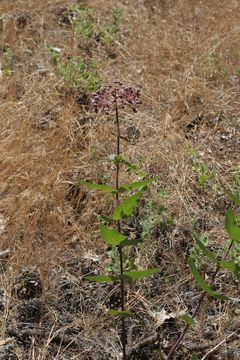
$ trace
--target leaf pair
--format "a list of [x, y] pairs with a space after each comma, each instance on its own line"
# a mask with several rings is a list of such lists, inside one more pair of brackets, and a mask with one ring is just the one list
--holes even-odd
[[[120, 192], [138, 189], [139, 188], [144, 188], [148, 185], [153, 182], [154, 179], [148, 179], [146, 180], [129, 183], [124, 183], [119, 189]], [[97, 190], [105, 192], [115, 193], [118, 191], [109, 185], [93, 183], [88, 181], [80, 181], [80, 185], [81, 184], [85, 186], [91, 190]]]
[[[141, 190], [134, 194], [128, 197], [119, 205], [115, 209], [111, 218], [109, 217], [102, 216], [102, 219], [107, 222], [116, 221], [132, 215], [135, 207], [140, 199], [144, 191], [149, 184], [153, 182], [154, 178], [146, 180], [123, 184], [119, 189], [119, 192], [134, 190], [140, 188]], [[99, 190], [105, 192], [114, 194], [118, 191], [109, 185], [92, 183], [87, 181], [80, 181], [81, 184], [92, 190]], [[111, 239], [115, 233], [117, 240], [116, 238], [116, 243], [108, 243], [111, 245], [117, 245], [121, 242], [120, 238], [116, 233], [116, 232], [112, 232]], [[102, 235], [106, 234], [106, 229], [102, 229]]]
[[[151, 269], [136, 271], [134, 271], [124, 272], [123, 275], [122, 275], [124, 279], [129, 280], [134, 280], [150, 276], [160, 271], [160, 268], [151, 268]], [[85, 279], [87, 279], [91, 281], [103, 283], [106, 282], [113, 282], [120, 279], [121, 277], [122, 276], [117, 276], [99, 275], [94, 275], [92, 276], [86, 276]]]

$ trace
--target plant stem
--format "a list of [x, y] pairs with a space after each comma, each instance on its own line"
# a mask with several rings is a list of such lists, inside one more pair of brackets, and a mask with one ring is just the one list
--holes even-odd
[[[121, 304], [121, 310], [124, 311], [125, 309], [125, 303], [124, 284], [123, 271], [124, 273], [123, 258], [123, 250], [121, 246], [121, 244], [118, 248], [120, 263], [120, 278], [121, 278], [120, 282]], [[116, 154], [119, 158], [120, 155], [120, 130], [119, 117], [117, 100], [116, 93], [115, 94], [114, 98], [115, 100], [115, 107], [116, 129], [116, 143], [117, 145]], [[126, 332], [125, 319], [123, 316], [121, 320], [122, 322], [122, 342], [123, 360], [127, 360], [126, 351]], [[120, 166], [119, 159], [118, 159], [116, 163], [116, 206], [118, 206], [120, 201], [119, 200], [119, 176]], [[120, 220], [117, 221], [117, 226], [118, 232], [121, 232], [121, 229]]]
[[[181, 334], [175, 343], [172, 347], [170, 351], [165, 359], [166, 360], [170, 360], [172, 356], [177, 350], [181, 344], [184, 338], [187, 331], [190, 326], [189, 324], [186, 324]], [[207, 293], [204, 291], [201, 295], [199, 299], [198, 303], [192, 315], [192, 318], [195, 318], [202, 304]], [[213, 274], [211, 279], [210, 286], [212, 286], [219, 271], [221, 267], [218, 265], [215, 270]], [[234, 242], [232, 240], [225, 255], [223, 259], [224, 260], [226, 259], [229, 254]]]

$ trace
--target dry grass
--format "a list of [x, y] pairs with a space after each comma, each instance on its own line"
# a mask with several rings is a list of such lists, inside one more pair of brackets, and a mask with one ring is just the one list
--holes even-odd
[[[197, 228], [208, 236], [211, 244], [221, 251], [226, 236], [223, 229], [223, 216], [230, 204], [219, 187], [220, 181], [232, 186], [234, 175], [239, 181], [240, 109], [240, 82], [237, 71], [240, 66], [238, 57], [240, 26], [240, 5], [237, 1], [153, 0], [119, 1], [108, 0], [84, 1], [91, 8], [100, 23], [106, 24], [116, 3], [123, 9], [120, 33], [110, 50], [95, 41], [83, 42], [73, 35], [71, 26], [59, 22], [59, 10], [75, 3], [69, 0], [61, 1], [2, 0], [0, 6], [1, 23], [0, 60], [2, 67], [6, 66], [6, 51], [10, 48], [14, 54], [11, 76], [1, 75], [0, 114], [0, 137], [1, 171], [0, 175], [1, 278], [1, 286], [5, 299], [0, 322], [3, 342], [0, 352], [0, 359], [119, 359], [121, 350], [116, 324], [105, 315], [106, 306], [117, 301], [117, 288], [109, 286], [90, 285], [82, 280], [82, 275], [89, 271], [103, 269], [106, 263], [105, 246], [97, 231], [96, 213], [109, 211], [110, 200], [75, 186], [78, 179], [101, 181], [104, 177], [113, 182], [108, 157], [114, 150], [113, 124], [109, 118], [96, 117], [77, 101], [79, 94], [56, 74], [46, 49], [47, 45], [60, 47], [62, 57], [78, 56], [95, 59], [104, 84], [118, 81], [142, 88], [144, 104], [138, 114], [122, 114], [122, 132], [126, 135], [132, 123], [140, 131], [140, 137], [134, 141], [124, 141], [122, 148], [125, 156], [158, 179], [148, 196], [159, 205], [159, 190], [166, 188], [169, 194], [164, 200], [166, 214], [174, 217], [174, 223], [161, 233], [162, 216], [150, 209], [155, 217], [150, 236], [136, 256], [140, 266], [156, 265], [163, 268], [163, 277], [146, 280], [139, 289], [139, 284], [128, 290], [129, 305], [140, 315], [129, 324], [132, 344], [146, 334], [154, 333], [157, 325], [151, 314], [164, 308], [168, 312], [176, 312], [195, 305], [198, 293], [189, 273], [186, 260], [193, 243], [191, 233]], [[185, 350], [179, 351], [178, 359], [189, 359], [195, 345], [197, 354], [202, 356], [231, 332], [238, 329], [237, 311], [233, 305], [207, 301], [196, 329], [190, 332], [185, 343]], [[212, 359], [240, 359], [239, 347], [236, 338], [231, 339], [213, 353]], [[182, 324], [178, 321], [161, 327], [163, 352], [169, 347]], [[206, 186], [200, 187], [198, 180], [201, 164], [206, 164], [211, 174]], [[239, 285], [225, 275], [224, 290], [235, 296], [239, 290]], [[135, 359], [158, 359], [151, 348]], [[33, 281], [41, 284], [39, 291], [26, 295]], [[145, 199], [140, 210], [140, 216], [148, 222], [144, 207]]]

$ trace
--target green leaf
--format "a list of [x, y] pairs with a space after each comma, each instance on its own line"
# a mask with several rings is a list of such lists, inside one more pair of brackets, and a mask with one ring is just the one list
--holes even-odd
[[104, 224], [100, 224], [99, 227], [101, 234], [105, 241], [110, 245], [114, 245], [116, 246], [123, 242], [123, 241], [127, 239], [128, 238], [124, 235], [118, 232], [117, 230], [106, 227]]
[[194, 260], [193, 258], [189, 257], [188, 259], [188, 263], [191, 271], [198, 285], [207, 293], [211, 296], [219, 299], [223, 299], [226, 300], [226, 297], [222, 295], [216, 291], [214, 291], [202, 277], [197, 268], [195, 265]]
[[219, 261], [219, 266], [224, 269], [231, 270], [229, 271], [235, 272], [236, 268], [236, 263], [235, 265], [234, 261]]
[[86, 181], [80, 181], [80, 185], [81, 184], [92, 190], [99, 190], [105, 192], [115, 193], [118, 191], [112, 187], [108, 185], [93, 183]]
[[125, 217], [131, 216], [134, 210], [134, 208], [141, 197], [143, 193], [143, 191], [140, 191], [135, 194], [129, 197], [125, 200], [114, 210], [112, 218], [115, 220], [119, 220]]
[[86, 276], [83, 278], [91, 281], [104, 283], [107, 282], [112, 282], [116, 280], [115, 278], [110, 276], [104, 275], [95, 275], [91, 276]]
[[237, 227], [236, 224], [236, 218], [231, 208], [226, 212], [225, 221], [225, 229], [232, 240], [238, 242], [240, 241], [240, 227]]
[[139, 178], [143, 178], [147, 175], [146, 174], [145, 172], [140, 170], [141, 171], [136, 172], [136, 174]]
[[114, 164], [120, 163], [122, 160], [122, 156], [118, 155], [117, 155], [113, 153], [114, 154], [112, 154], [109, 156], [109, 160], [114, 162]]
[[132, 190], [145, 187], [154, 181], [154, 179], [149, 179], [141, 181], [140, 181], [129, 183], [125, 183], [121, 186], [119, 190], [121, 191], [122, 190]]
[[231, 193], [233, 192], [228, 191], [224, 185], [222, 185], [225, 193], [229, 198], [231, 200], [236, 204], [239, 206], [240, 206], [240, 196], [237, 194]]
[[205, 174], [201, 174], [200, 176], [199, 174], [198, 181], [198, 182], [200, 186], [204, 186], [207, 182], [208, 180], [208, 176]]
[[202, 277], [199, 272], [195, 265], [194, 260], [193, 258], [189, 257], [188, 262], [190, 268], [198, 285], [207, 293], [211, 296], [216, 298], [224, 300], [228, 300], [236, 302], [240, 302], [240, 298], [234, 298], [223, 295], [216, 291], [214, 291]]
[[136, 271], [124, 272], [123, 275], [125, 278], [133, 280], [150, 276], [155, 273], [160, 271], [160, 268], [151, 268], [153, 269], [149, 269], [140, 271]]
[[196, 325], [196, 320], [195, 320], [190, 316], [186, 314], [182, 316], [181, 315], [181, 319], [185, 321], [188, 325], [192, 326]]
[[227, 232], [231, 232], [230, 231], [231, 226], [235, 226], [236, 224], [235, 214], [233, 213], [232, 209], [230, 209], [226, 212], [225, 217], [225, 229]]
[[218, 260], [214, 253], [206, 248], [206, 247], [203, 243], [199, 238], [198, 236], [194, 236], [194, 240], [195, 240], [198, 246], [206, 257], [208, 257], [213, 263], [218, 264]]
[[112, 309], [111, 308], [108, 312], [108, 314], [112, 316], [125, 317], [131, 317], [132, 315], [133, 314], [129, 311], [123, 311]]
[[137, 167], [136, 165], [131, 163], [127, 160], [122, 157], [121, 155], [111, 154], [109, 157], [110, 160], [114, 162], [115, 165], [121, 163], [122, 163], [127, 166], [127, 170], [130, 171], [135, 171], [135, 172], [137, 171]]

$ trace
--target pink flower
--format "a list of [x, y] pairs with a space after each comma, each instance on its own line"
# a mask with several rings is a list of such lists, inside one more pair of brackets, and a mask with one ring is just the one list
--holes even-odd
[[96, 91], [92, 96], [91, 104], [96, 112], [102, 112], [109, 113], [110, 109], [114, 109], [116, 105], [121, 108], [123, 108], [130, 105], [133, 109], [133, 111], [136, 111], [136, 107], [142, 103], [140, 97], [141, 96], [140, 91], [129, 86], [122, 86], [121, 82], [116, 82], [114, 86], [105, 86]]

